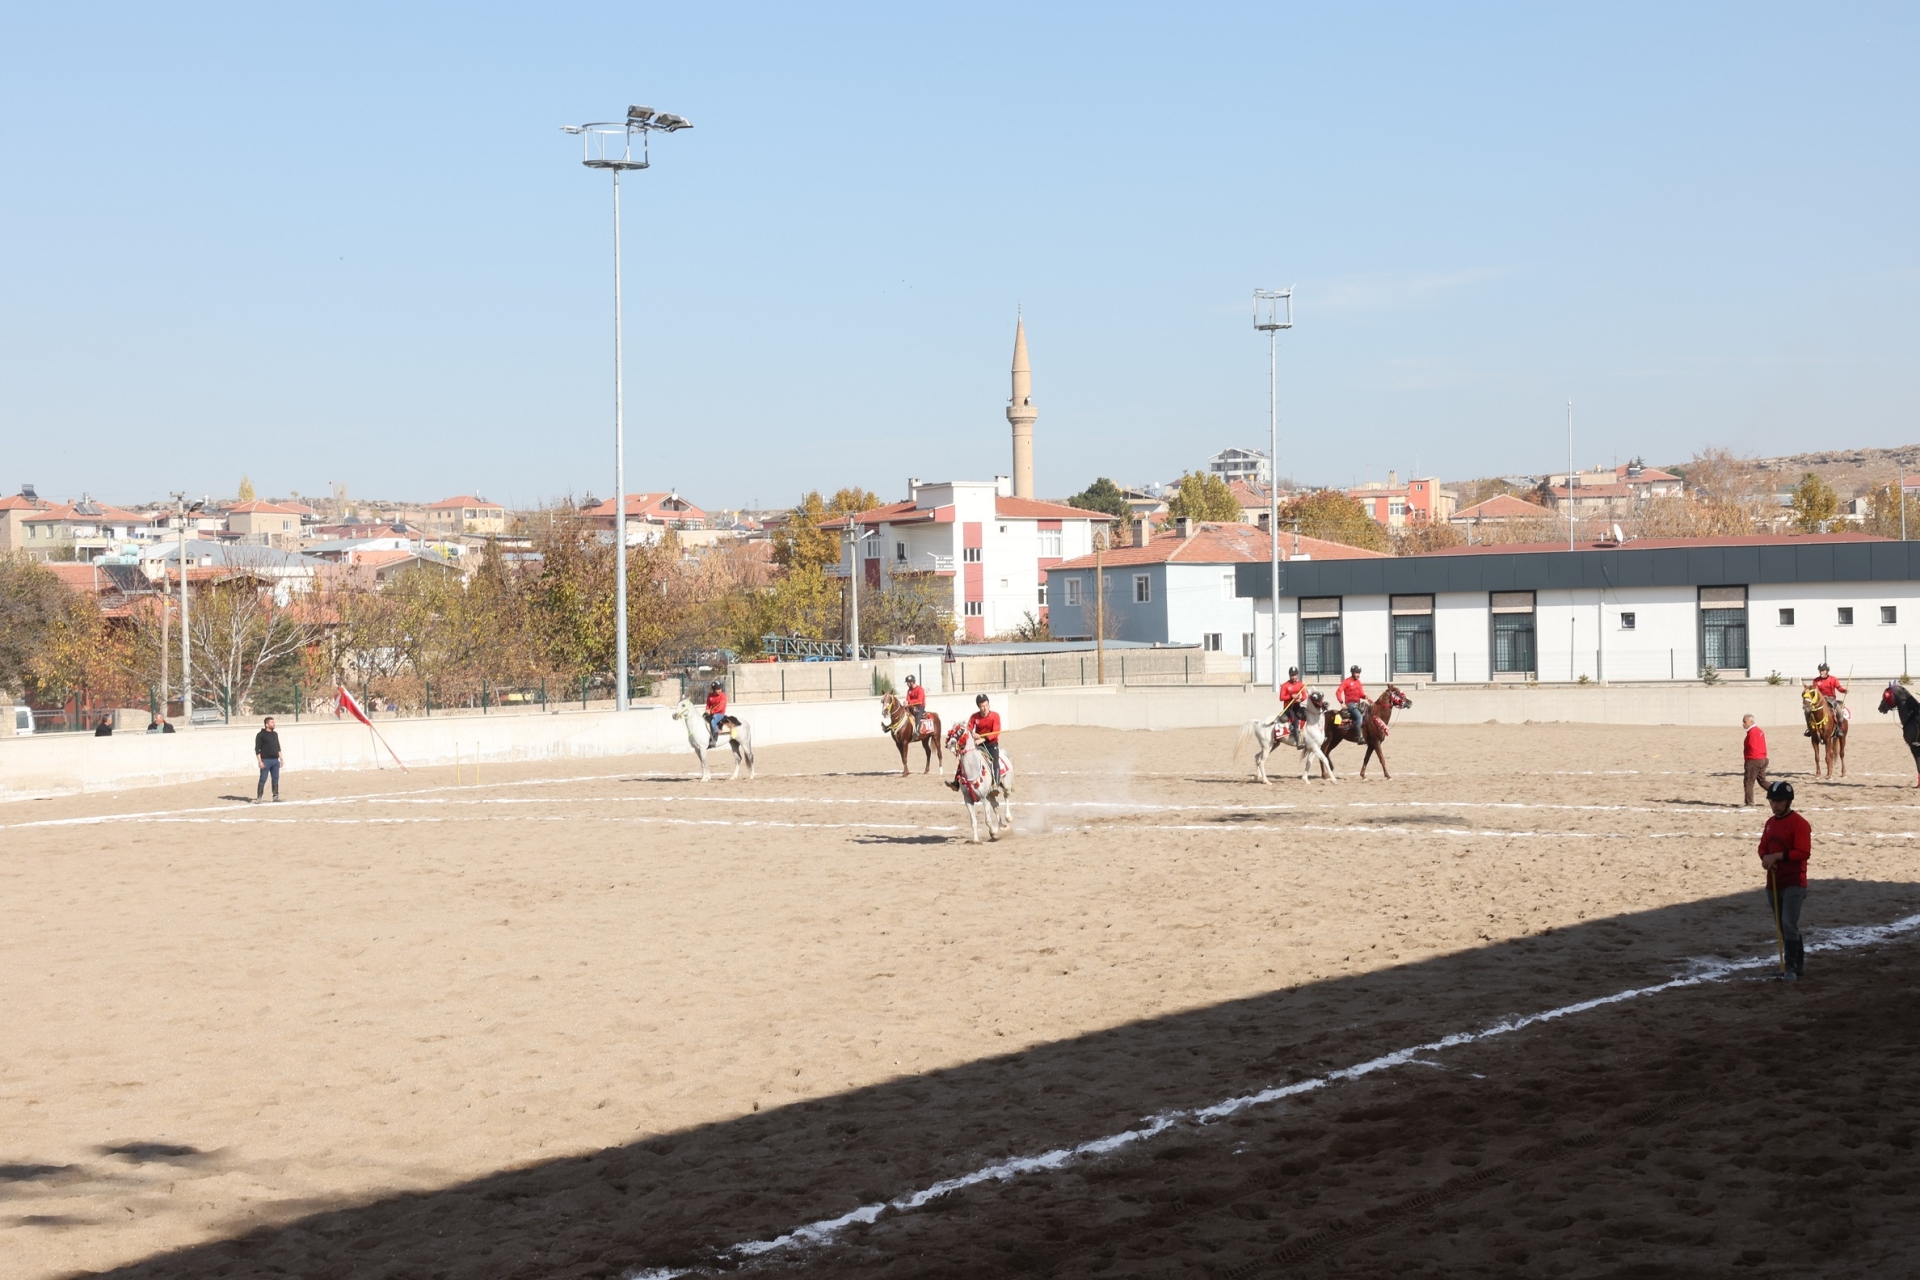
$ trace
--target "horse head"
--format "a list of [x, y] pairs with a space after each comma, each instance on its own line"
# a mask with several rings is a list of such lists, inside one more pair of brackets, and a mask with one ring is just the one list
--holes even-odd
[[1316, 711], [1323, 712], [1327, 711], [1327, 703], [1324, 695], [1316, 689], [1307, 695], [1307, 702]]
[[691, 701], [683, 697], [672, 715], [673, 720], [685, 720], [692, 712]]
[[1896, 681], [1890, 681], [1883, 693], [1878, 709], [1882, 713], [1896, 710], [1899, 705], [1899, 687]]
[[971, 745], [971, 733], [964, 722], [955, 725], [947, 732], [946, 741], [948, 748], [957, 752], [965, 750]]
[[1398, 709], [1410, 708], [1412, 704], [1410, 699], [1394, 685], [1390, 684], [1385, 691], [1389, 706]]

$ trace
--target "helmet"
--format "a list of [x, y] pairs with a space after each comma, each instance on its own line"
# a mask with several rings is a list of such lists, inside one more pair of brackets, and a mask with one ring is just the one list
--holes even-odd
[[1350, 675], [1360, 675], [1362, 670], [1359, 664], [1355, 664], [1350, 667]]
[[1290, 666], [1288, 673], [1290, 678], [1297, 678], [1300, 674], [1300, 669], [1296, 666]]
[[711, 682], [709, 687], [710, 691], [717, 692], [723, 690], [723, 682], [716, 680]]
[[917, 683], [916, 675], [909, 674], [904, 678], [907, 685], [911, 686]]
[[1769, 801], [1784, 801], [1791, 804], [1795, 797], [1794, 789], [1791, 783], [1783, 780], [1772, 783], [1767, 789], [1766, 796]]
[[1822, 672], [1827, 672], [1831, 670], [1827, 663], [1823, 662], [1818, 666], [1818, 670]]
[[987, 695], [983, 693], [976, 697], [976, 705], [984, 705], [988, 703], [989, 699]]

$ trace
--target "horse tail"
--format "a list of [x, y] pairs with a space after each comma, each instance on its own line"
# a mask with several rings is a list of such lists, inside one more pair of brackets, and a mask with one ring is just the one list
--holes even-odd
[[1257, 743], [1258, 731], [1256, 727], [1259, 722], [1250, 720], [1243, 723], [1241, 730], [1236, 741], [1231, 759], [1237, 762], [1242, 752], [1248, 745]]

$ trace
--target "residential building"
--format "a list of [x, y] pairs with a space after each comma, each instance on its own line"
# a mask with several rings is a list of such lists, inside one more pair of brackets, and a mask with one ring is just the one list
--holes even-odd
[[[1096, 562], [1104, 579], [1109, 639], [1158, 644], [1196, 644], [1206, 650], [1234, 652], [1251, 659], [1256, 633], [1254, 603], [1236, 593], [1236, 566], [1253, 565], [1270, 574], [1272, 543], [1266, 532], [1243, 522], [1197, 522], [1181, 519], [1169, 530], [1155, 534], [1144, 521], [1134, 524], [1131, 543], [1109, 549], [1097, 557], [1089, 553], [1053, 566], [1047, 575], [1050, 630], [1057, 638], [1092, 638], [1096, 627]], [[1282, 534], [1283, 574], [1309, 560], [1382, 559], [1381, 553], [1302, 536]]]
[[[1725, 678], [1810, 677], [1822, 661], [1854, 676], [1857, 688], [1907, 672], [1920, 611], [1920, 544], [1850, 533], [1584, 543], [1570, 551], [1561, 543], [1460, 547], [1389, 560], [1347, 560], [1288, 565], [1277, 612], [1282, 645], [1311, 676], [1327, 681], [1357, 661], [1374, 689], [1383, 681], [1482, 684], [1492, 681], [1696, 681], [1708, 666]], [[1256, 564], [1237, 569], [1237, 592], [1253, 605], [1261, 645], [1276, 623], [1266, 576]]]
[[[1012, 495], [1010, 476], [988, 481], [909, 482], [909, 497], [904, 501], [820, 523], [823, 529], [845, 531], [850, 523], [861, 528], [861, 589], [882, 589], [897, 577], [930, 574], [950, 584], [952, 614], [966, 637], [980, 639], [1009, 632], [1031, 619], [1047, 619], [1048, 599], [1045, 584], [1049, 569], [1063, 560], [1092, 552], [1094, 530], [1113, 521], [1104, 513]], [[843, 539], [843, 557], [836, 573], [844, 577], [854, 568], [850, 539]]]
[[1446, 520], [1452, 515], [1454, 496], [1441, 488], [1437, 477], [1414, 478], [1403, 485], [1398, 481], [1397, 472], [1389, 471], [1386, 482], [1371, 482], [1346, 490], [1348, 497], [1360, 502], [1370, 516], [1383, 526], [1395, 528], [1417, 523]]
[[458, 562], [408, 549], [379, 549], [351, 552], [319, 572], [319, 579], [327, 590], [355, 589], [364, 590], [382, 590], [396, 579], [409, 572], [429, 573], [457, 579], [463, 575], [463, 566]]
[[[201, 570], [213, 570], [222, 580], [249, 576], [273, 585], [278, 596], [302, 593], [312, 589], [320, 572], [328, 567], [328, 561], [279, 548], [257, 545], [238, 545], [206, 539], [190, 539], [185, 543], [186, 563], [197, 581]], [[164, 573], [178, 581], [182, 546], [170, 538], [141, 549], [139, 564], [148, 577], [156, 579]]]
[[1555, 519], [1555, 514], [1551, 509], [1509, 494], [1500, 494], [1467, 508], [1456, 510], [1449, 518], [1449, 522], [1464, 533], [1484, 526], [1504, 526], [1510, 524]]
[[[707, 513], [674, 491], [626, 494], [627, 541], [630, 546], [658, 542], [666, 530], [689, 531], [708, 529], [710, 522]], [[612, 498], [582, 507], [582, 515], [591, 525], [604, 531], [610, 541], [615, 524], [616, 509]]]
[[1614, 519], [1631, 516], [1651, 498], [1684, 495], [1685, 484], [1681, 477], [1656, 468], [1646, 467], [1638, 458], [1626, 464], [1610, 469], [1596, 468], [1583, 472], [1559, 473], [1548, 476], [1545, 483], [1546, 495], [1551, 505], [1564, 518], [1570, 502], [1574, 517]]
[[471, 495], [463, 495], [441, 500], [424, 509], [425, 523], [429, 531], [436, 536], [481, 535], [505, 533], [507, 526], [507, 512], [503, 506]]
[[129, 511], [96, 502], [85, 496], [78, 504], [53, 506], [20, 518], [23, 535], [21, 547], [30, 558], [40, 561], [92, 561], [111, 555], [116, 557], [150, 541], [159, 533], [149, 513]]
[[1208, 471], [1230, 484], [1239, 481], [1264, 485], [1273, 479], [1272, 461], [1264, 450], [1230, 447], [1208, 458]]
[[1277, 496], [1282, 505], [1292, 494], [1271, 495], [1271, 485], [1264, 482], [1234, 481], [1229, 483], [1229, 488], [1241, 510], [1240, 520], [1246, 524], [1261, 525], [1271, 514], [1270, 497]]
[[243, 541], [296, 550], [303, 536], [303, 522], [313, 516], [311, 509], [297, 504], [253, 500], [232, 505], [225, 510], [226, 527]]
[[24, 520], [29, 516], [45, 512], [52, 505], [37, 497], [33, 485], [23, 485], [19, 494], [0, 499], [0, 555], [26, 550]]

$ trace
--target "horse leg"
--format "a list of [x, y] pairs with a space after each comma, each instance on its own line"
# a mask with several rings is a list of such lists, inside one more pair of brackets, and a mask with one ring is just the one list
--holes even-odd
[[1377, 740], [1369, 743], [1369, 754], [1378, 759], [1381, 766], [1383, 779], [1391, 781], [1391, 775], [1385, 760], [1381, 742]]

